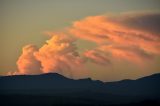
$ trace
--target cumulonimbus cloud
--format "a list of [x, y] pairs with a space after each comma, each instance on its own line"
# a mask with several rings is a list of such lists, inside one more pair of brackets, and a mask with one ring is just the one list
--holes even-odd
[[[107, 66], [107, 65], [112, 64], [112, 58], [116, 59], [125, 60], [139, 64], [152, 60], [156, 55], [160, 55], [160, 13], [146, 13], [144, 14], [128, 14], [116, 16], [104, 16], [106, 15], [98, 16], [92, 16], [73, 23], [73, 26], [69, 27], [66, 34], [54, 34], [50, 33], [51, 39], [47, 40], [45, 44], [41, 47], [39, 49], [33, 45], [29, 45], [23, 48], [23, 53], [19, 58], [17, 62], [18, 68], [18, 72], [25, 74], [54, 72], [58, 73], [74, 78], [82, 77], [88, 75], [84, 64], [88, 61], [92, 62], [96, 64]], [[80, 55], [77, 51], [76, 41], [75, 38], [83, 39], [94, 42], [98, 45], [94, 49], [88, 50], [81, 54]]]
[[[37, 60], [41, 62], [43, 72], [47, 73], [50, 72], [54, 72], [59, 73], [65, 75], [69, 77], [76, 78], [86, 76], [86, 72], [87, 73], [83, 65], [83, 61], [84, 62], [79, 55], [76, 49], [77, 49], [74, 43], [75, 41], [75, 39], [71, 37], [69, 37], [63, 34], [64, 35], [53, 35], [51, 39], [46, 42], [39, 50], [40, 51], [35, 52], [34, 56], [35, 56]], [[77, 68], [78, 67], [80, 68]]]
[[75, 38], [71, 37], [66, 36], [68, 35], [63, 34], [59, 34], [57, 35], [53, 34], [51, 38], [52, 39], [47, 40], [45, 44], [40, 48], [39, 49], [34, 45], [28, 45], [24, 47], [22, 53], [17, 62], [18, 69], [19, 70], [12, 73], [11, 72], [7, 74], [33, 74], [48, 73], [52, 72], [61, 74], [67, 77], [74, 78], [74, 79], [87, 77], [88, 75], [88, 71], [85, 70], [87, 70], [84, 66], [85, 59], [84, 59], [80, 57], [78, 51], [77, 53], [77, 48], [75, 44], [73, 43], [76, 41]]
[[27, 46], [23, 47], [22, 53], [17, 62], [18, 69], [19, 70], [13, 73], [14, 74], [38, 74], [42, 73], [41, 69], [41, 65], [39, 61], [35, 58], [34, 53], [38, 51], [38, 48], [34, 45], [25, 45]]

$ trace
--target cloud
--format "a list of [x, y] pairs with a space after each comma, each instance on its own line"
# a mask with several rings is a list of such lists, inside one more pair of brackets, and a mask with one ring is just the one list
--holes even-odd
[[10, 72], [9, 71], [8, 75], [27, 74], [36, 74], [53, 72], [54, 73], [58, 73], [70, 78], [76, 79], [79, 78], [83, 78], [88, 76], [88, 70], [84, 67], [85, 59], [82, 58], [77, 51], [77, 48], [75, 44], [76, 39], [72, 37], [70, 37], [64, 34], [60, 34], [50, 33], [51, 38], [48, 40], [46, 42], [43, 46], [38, 49], [35, 45], [28, 45], [24, 47], [23, 46], [23, 51], [17, 62], [18, 71]]
[[[122, 60], [127, 60], [131, 62], [138, 63], [136, 64], [142, 63], [146, 60], [150, 61], [155, 55], [160, 55], [160, 35], [159, 37], [160, 32], [159, 27], [160, 29], [160, 14], [152, 13], [144, 14], [126, 14], [118, 16], [94, 16], [88, 17], [82, 20], [75, 22], [71, 28], [69, 30], [70, 33], [75, 36], [79, 38], [91, 41], [97, 43], [96, 52], [96, 56], [95, 54], [95, 50], [93, 53], [93, 50], [88, 51], [83, 54], [90, 54], [88, 55], [84, 55], [92, 61], [97, 63], [98, 62], [103, 63], [102, 60], [104, 61], [112, 61], [108, 59], [107, 60], [105, 59], [108, 58], [108, 54], [114, 57], [118, 58]], [[101, 56], [103, 51], [103, 58], [100, 58], [100, 54]]]
[[119, 45], [121, 46], [115, 45], [117, 46], [111, 45], [103, 45], [105, 46], [101, 46], [97, 49], [99, 49], [105, 52], [106, 53], [111, 53], [109, 54], [113, 57], [111, 58], [126, 60], [137, 64], [138, 65], [144, 65], [142, 64], [146, 62], [144, 61], [148, 61], [152, 60], [153, 56], [147, 53], [143, 50], [134, 46], [123, 46]]
[[42, 73], [41, 69], [41, 65], [39, 61], [35, 58], [34, 53], [39, 49], [34, 45], [25, 45], [27, 46], [23, 47], [23, 49], [22, 53], [17, 62], [18, 71], [11, 73], [9, 74], [38, 74]]
[[95, 50], [89, 50], [85, 52], [84, 55], [85, 57], [94, 63], [102, 65], [110, 65], [111, 62], [110, 61], [108, 57], [106, 57], [108, 56], [101, 53], [103, 52], [100, 53], [99, 51]]
[[106, 20], [104, 16], [96, 16], [92, 17], [88, 17], [80, 21], [78, 21], [74, 22], [73, 27], [69, 29], [69, 32], [73, 35], [79, 38], [85, 39], [88, 40], [99, 43], [100, 42], [104, 42], [107, 41], [105, 40], [109, 38], [108, 37], [110, 36], [106, 35], [108, 31], [106, 30], [104, 30], [104, 28], [107, 29], [104, 27], [107, 27]]
[[125, 13], [127, 14], [123, 14], [119, 16], [117, 16], [110, 18], [111, 20], [124, 26], [127, 27], [138, 30], [144, 31], [148, 33], [152, 34], [152, 36], [160, 36], [160, 29], [159, 31], [160, 23], [160, 14], [158, 13], [136, 13], [138, 14], [134, 13], [135, 14], [131, 13]]
[[[51, 38], [48, 40], [46, 42], [42, 47], [38, 48], [33, 45], [28, 45], [23, 48], [22, 54], [17, 61], [18, 71], [14, 72], [14, 74], [30, 74], [45, 73], [52, 72], [59, 73], [68, 77], [76, 79], [88, 76], [88, 69], [86, 69], [85, 64], [89, 61], [99, 65], [107, 66], [111, 64], [114, 64], [113, 60], [118, 59], [124, 61], [128, 61], [132, 63], [135, 63], [139, 65], [143, 65], [147, 61], [153, 60], [155, 56], [160, 55], [160, 14], [156, 13], [144, 13], [142, 14], [126, 14], [110, 16], [100, 15], [102, 16], [91, 16], [81, 20], [73, 23], [73, 26], [67, 28], [66, 33], [57, 33], [47, 32]], [[76, 38], [87, 40], [95, 43], [98, 45], [94, 49], [88, 50], [81, 54], [77, 53]]]
[[[84, 72], [85, 70], [84, 66], [83, 65], [83, 59], [81, 58], [76, 50], [77, 49], [75, 43], [74, 45], [75, 39], [71, 37], [69, 37], [67, 36], [63, 34], [64, 35], [60, 34], [62, 35], [52, 35], [52, 38], [49, 40], [47, 40], [46, 44], [45, 44], [36, 52], [35, 52], [34, 56], [35, 56], [37, 60], [41, 62], [43, 72], [47, 73], [50, 72], [54, 72], [62, 74], [72, 78], [85, 77], [85, 74], [88, 72]], [[77, 68], [78, 67], [80, 68]]]

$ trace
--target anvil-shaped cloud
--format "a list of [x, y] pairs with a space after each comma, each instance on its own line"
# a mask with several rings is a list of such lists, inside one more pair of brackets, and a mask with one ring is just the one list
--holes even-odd
[[[32, 45], [28, 45], [24, 47], [23, 52], [18, 61], [17, 60], [18, 70], [16, 73], [27, 74], [32, 74], [48, 72], [54, 72], [59, 73], [65, 75], [69, 77], [76, 78], [86, 77], [88, 72], [84, 64], [89, 61], [99, 65], [103, 65], [107, 67], [110, 64], [114, 64], [112, 60], [117, 59], [124, 60], [133, 63], [135, 63], [141, 66], [147, 61], [151, 61], [156, 55], [160, 55], [160, 13], [147, 13], [137, 14], [126, 14], [110, 16], [103, 15], [101, 16], [91, 16], [81, 20], [73, 23], [73, 26], [67, 28], [66, 32], [62, 34], [53, 34], [50, 40], [47, 41], [39, 50], [36, 46]], [[84, 53], [80, 54], [77, 52], [76, 39], [84, 39], [95, 43], [98, 45], [94, 49], [85, 51]]]

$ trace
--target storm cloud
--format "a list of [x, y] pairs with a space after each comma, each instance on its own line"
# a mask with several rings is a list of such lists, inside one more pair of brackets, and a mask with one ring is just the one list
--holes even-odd
[[[88, 70], [85, 66], [86, 62], [90, 62], [99, 65], [107, 66], [111, 64], [114, 64], [113, 59], [118, 59], [122, 61], [126, 61], [140, 65], [141, 65], [147, 61], [152, 61], [156, 55], [160, 55], [160, 13], [144, 13], [142, 14], [125, 14], [109, 16], [104, 15], [98, 16], [90, 16], [79, 21], [74, 22], [72, 26], [67, 28], [66, 33], [58, 34], [50, 33], [51, 38], [48, 40], [46, 42], [42, 47], [38, 48], [33, 45], [28, 45], [23, 48], [23, 51], [17, 62], [18, 69], [17, 73], [26, 74], [32, 74], [53, 72], [62, 74], [69, 77], [74, 78], [80, 78], [88, 76]], [[87, 40], [90, 42], [95, 42], [97, 46], [93, 49], [89, 49], [81, 54], [79, 54], [77, 50], [76, 39], [82, 39]]]

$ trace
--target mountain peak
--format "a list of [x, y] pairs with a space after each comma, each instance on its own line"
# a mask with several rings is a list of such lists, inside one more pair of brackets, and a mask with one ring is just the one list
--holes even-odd
[[45, 74], [40, 74], [44, 76], [48, 76], [61, 77], [65, 77], [63, 75], [56, 73], [43, 73]]

